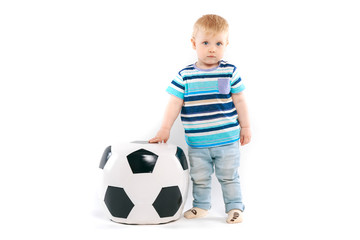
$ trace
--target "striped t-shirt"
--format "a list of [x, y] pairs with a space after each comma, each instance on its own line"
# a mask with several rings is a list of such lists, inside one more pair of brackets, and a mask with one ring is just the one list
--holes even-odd
[[217, 67], [210, 69], [200, 69], [194, 64], [188, 66], [181, 70], [167, 89], [167, 92], [175, 96], [184, 100], [184, 103], [181, 112], [181, 118], [185, 131], [185, 135], [186, 141], [189, 146], [197, 148], [218, 146], [228, 144], [239, 140], [240, 130], [236, 108], [232, 100], [231, 94], [240, 92], [245, 89], [238, 72], [235, 66], [224, 61], [220, 61]]

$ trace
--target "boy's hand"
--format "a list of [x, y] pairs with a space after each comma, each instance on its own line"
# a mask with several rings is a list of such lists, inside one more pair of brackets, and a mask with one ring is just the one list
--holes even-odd
[[166, 143], [168, 141], [170, 134], [170, 130], [161, 128], [158, 132], [155, 137], [149, 140], [149, 143], [157, 143], [162, 142]]
[[250, 128], [241, 128], [240, 133], [240, 140], [241, 146], [248, 144], [251, 140], [251, 132]]

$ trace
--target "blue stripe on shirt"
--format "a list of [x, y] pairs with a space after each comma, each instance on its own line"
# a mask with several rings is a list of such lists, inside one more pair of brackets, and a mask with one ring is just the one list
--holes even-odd
[[[181, 120], [186, 122], [197, 121], [202, 121], [216, 119], [223, 117], [232, 117], [238, 114], [236, 110], [233, 111], [228, 113], [222, 113], [210, 115], [200, 116], [188, 117], [190, 116], [181, 116]], [[182, 113], [183, 115], [183, 112]]]
[[189, 80], [196, 79], [213, 78], [228, 78], [232, 77], [232, 76], [231, 72], [230, 74], [223, 73], [225, 74], [211, 74], [195, 75], [187, 76], [183, 77], [183, 79], [184, 81]]
[[238, 123], [232, 123], [234, 124], [229, 124], [222, 126], [209, 128], [199, 129], [187, 129], [186, 128], [185, 133], [198, 133], [209, 132], [214, 131], [221, 130], [229, 128], [238, 126]]
[[207, 113], [219, 111], [228, 111], [234, 109], [234, 107], [235, 107], [233, 102], [228, 102], [230, 103], [219, 103], [206, 105], [200, 106], [193, 106], [183, 107], [183, 114], [192, 114]]
[[185, 90], [185, 87], [179, 84], [174, 80], [170, 83], [177, 87], [183, 90]]

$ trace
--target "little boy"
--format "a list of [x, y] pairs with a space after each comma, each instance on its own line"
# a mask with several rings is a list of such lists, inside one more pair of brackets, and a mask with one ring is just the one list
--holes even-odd
[[182, 69], [171, 83], [167, 90], [171, 95], [160, 130], [149, 142], [167, 142], [172, 126], [181, 110], [181, 118], [185, 131], [186, 141], [189, 147], [188, 153], [190, 165], [190, 173], [193, 184], [193, 207], [184, 213], [184, 217], [189, 219], [203, 217], [207, 214], [211, 206], [210, 200], [211, 192], [211, 176], [215, 169], [216, 176], [221, 184], [226, 211], [228, 214], [227, 223], [238, 223], [242, 221], [242, 214], [244, 207], [242, 200], [238, 171], [240, 160], [239, 142], [244, 145], [250, 142], [251, 134], [247, 108], [243, 93], [244, 87], [236, 67], [222, 60], [226, 48], [228, 44], [228, 22], [218, 15], [204, 15], [195, 24], [191, 41], [198, 58], [197, 62]]

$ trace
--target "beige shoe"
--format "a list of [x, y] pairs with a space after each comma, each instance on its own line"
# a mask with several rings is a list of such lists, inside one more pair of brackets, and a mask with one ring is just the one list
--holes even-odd
[[233, 209], [228, 212], [228, 217], [226, 221], [228, 223], [232, 224], [237, 223], [241, 223], [243, 220], [242, 216], [242, 212], [238, 209]]
[[195, 207], [190, 209], [184, 213], [184, 217], [188, 219], [198, 218], [205, 217], [208, 213], [208, 211], [200, 208]]

